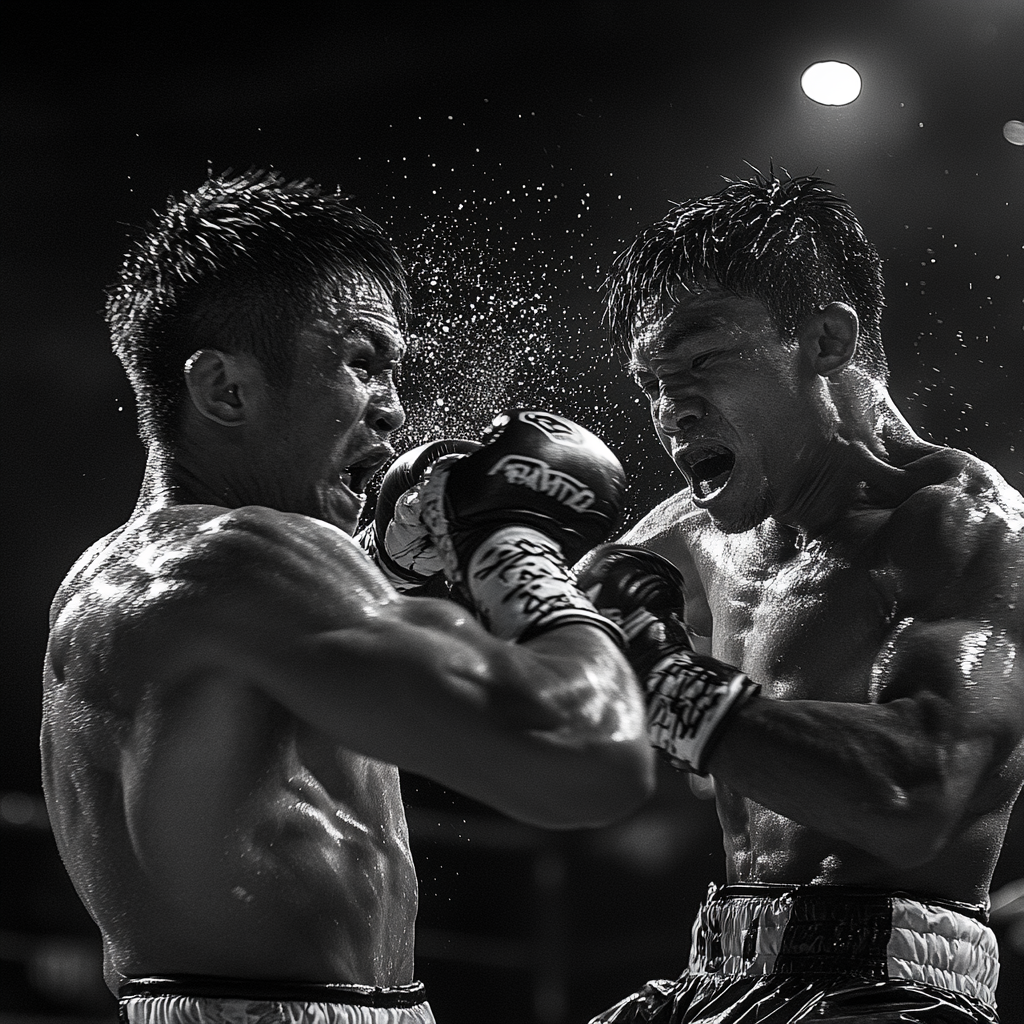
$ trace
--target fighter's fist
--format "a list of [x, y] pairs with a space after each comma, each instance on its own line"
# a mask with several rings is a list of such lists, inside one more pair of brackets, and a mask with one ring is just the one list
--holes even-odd
[[629, 642], [629, 659], [641, 681], [669, 646], [690, 650], [691, 646], [684, 624], [684, 578], [674, 564], [656, 553], [643, 548], [618, 544], [604, 544], [590, 553], [586, 566], [578, 573], [577, 584], [599, 610], [622, 628]]
[[566, 564], [609, 535], [620, 519], [626, 479], [619, 461], [595, 435], [561, 416], [533, 410], [516, 410], [497, 417], [484, 435], [482, 448], [460, 459], [434, 465], [421, 491], [422, 516], [444, 561], [446, 575], [469, 595], [481, 617], [498, 635], [520, 638], [575, 620], [608, 626], [576, 588]]
[[419, 492], [424, 476], [434, 463], [442, 459], [456, 458], [480, 448], [479, 442], [466, 439], [442, 439], [418, 446], [399, 457], [388, 470], [382, 480], [373, 521], [358, 537], [359, 542], [373, 558], [395, 588], [404, 593], [416, 593], [443, 571], [443, 564], [431, 537], [421, 520]]
[[743, 673], [713, 657], [694, 652], [683, 623], [683, 577], [672, 563], [649, 550], [610, 543], [597, 549], [578, 577], [578, 584], [599, 610], [619, 624], [628, 639], [627, 656], [646, 693], [648, 738], [677, 768], [703, 773], [713, 742], [720, 734], [730, 713], [761, 689]]

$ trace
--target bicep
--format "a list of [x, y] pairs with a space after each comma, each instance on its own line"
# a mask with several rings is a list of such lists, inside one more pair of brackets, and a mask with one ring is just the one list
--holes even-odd
[[367, 608], [347, 625], [299, 632], [269, 652], [258, 667], [261, 688], [280, 703], [345, 746], [421, 772], [440, 741], [456, 734], [464, 737], [496, 727], [495, 702], [513, 703], [516, 693], [535, 716], [531, 724], [540, 729], [547, 724], [529, 701], [524, 672], [517, 670], [525, 652], [512, 659], [502, 643], [493, 639], [456, 605], [424, 598], [394, 600], [387, 608]]
[[1024, 736], [1024, 675], [1018, 656], [1024, 633], [1018, 593], [1024, 564], [1020, 529], [994, 505], [949, 488], [926, 488], [898, 509], [887, 529], [888, 559], [901, 583], [894, 597], [894, 625], [873, 666], [871, 700], [881, 702], [910, 702], [916, 727], [948, 760], [946, 772], [968, 790], [983, 779], [1001, 773]]
[[286, 709], [343, 746], [426, 776], [488, 803], [503, 800], [506, 790], [519, 788], [508, 777], [564, 772], [586, 765], [599, 748], [616, 760], [608, 748], [643, 743], [642, 709], [622, 656], [604, 634], [586, 627], [568, 627], [521, 646], [491, 637], [460, 605], [424, 598], [398, 598], [383, 608], [371, 608], [346, 626], [302, 632], [264, 655], [252, 669], [259, 673], [258, 686]]
[[211, 675], [262, 691], [284, 708], [345, 746], [389, 761], [415, 737], [414, 726], [442, 713], [467, 715], [487, 697], [486, 682], [493, 677], [503, 647], [481, 629], [465, 610], [451, 602], [399, 596], [348, 536], [308, 519], [255, 512], [234, 515], [226, 526], [212, 533], [188, 564], [188, 574], [152, 621], [159, 628], [161, 671], [177, 679], [189, 674]]
[[579, 800], [590, 799], [588, 814], [605, 821], [610, 798], [595, 793], [605, 780], [633, 801], [649, 755], [643, 735], [642, 705], [627, 663], [605, 633], [582, 625], [557, 629], [558, 639], [515, 644], [491, 637], [466, 610], [454, 602], [399, 596], [350, 541], [322, 540], [319, 532], [285, 546], [269, 559], [257, 548], [219, 569], [207, 566], [196, 599], [180, 598], [179, 644], [164, 633], [165, 672], [179, 678], [185, 673], [216, 674], [225, 684], [257, 689], [290, 714], [346, 748], [414, 771], [513, 813], [556, 821], [574, 815]]
[[931, 746], [942, 765], [942, 775], [968, 799], [984, 779], [997, 773], [1024, 736], [1024, 684], [1015, 641], [1008, 630], [996, 623], [965, 618], [907, 618], [898, 623], [874, 663], [871, 699], [880, 704], [904, 707], [918, 738]]

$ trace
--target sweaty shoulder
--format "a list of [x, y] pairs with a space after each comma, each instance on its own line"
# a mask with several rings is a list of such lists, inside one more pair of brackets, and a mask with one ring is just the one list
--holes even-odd
[[291, 625], [314, 629], [342, 626], [368, 604], [389, 601], [390, 592], [359, 547], [341, 530], [307, 517], [256, 506], [230, 510], [209, 506], [177, 506], [142, 515], [88, 551], [74, 568], [54, 601], [53, 654], [59, 661], [62, 641], [72, 647], [71, 640], [123, 653], [146, 650], [150, 662], [157, 651], [189, 651], [199, 657], [206, 634], [229, 625], [252, 635], [261, 630], [286, 630]]
[[[911, 490], [892, 513], [878, 538], [900, 600], [929, 608], [932, 616], [1002, 617], [1008, 611], [1021, 608], [1018, 591], [1024, 574], [1024, 499], [993, 468], [966, 453], [948, 449], [906, 467]], [[920, 478], [920, 486], [914, 486], [916, 476]]]
[[690, 490], [685, 488], [665, 500], [645, 515], [621, 537], [620, 542], [644, 547], [655, 551], [672, 560], [677, 556], [680, 548], [689, 549], [697, 532], [708, 523], [707, 513], [694, 507]]

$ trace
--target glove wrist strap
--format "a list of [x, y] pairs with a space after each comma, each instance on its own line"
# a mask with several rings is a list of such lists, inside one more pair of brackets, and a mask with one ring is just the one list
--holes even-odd
[[676, 766], [700, 774], [704, 773], [713, 741], [717, 738], [726, 719], [731, 713], [760, 691], [760, 686], [734, 667], [725, 664], [712, 657], [681, 649], [673, 652], [655, 664], [643, 681], [647, 696], [647, 732], [652, 745], [665, 752]]
[[481, 619], [493, 635], [505, 639], [522, 641], [559, 627], [576, 623], [599, 627], [621, 647], [625, 647], [625, 639], [621, 630], [598, 612], [587, 598], [578, 590], [557, 544], [540, 532], [524, 526], [512, 525], [498, 530], [480, 544], [470, 558], [463, 583]]

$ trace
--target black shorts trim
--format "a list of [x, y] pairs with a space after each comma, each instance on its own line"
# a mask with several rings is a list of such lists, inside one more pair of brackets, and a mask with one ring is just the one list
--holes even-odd
[[379, 987], [337, 983], [322, 983], [264, 979], [233, 978], [194, 974], [176, 974], [127, 979], [119, 987], [118, 998], [162, 996], [166, 995], [216, 999], [241, 999], [263, 1001], [332, 1003], [391, 1009], [410, 1008], [425, 1002], [425, 987], [419, 982], [393, 987]]
[[918, 892], [899, 890], [881, 890], [852, 886], [830, 885], [793, 885], [778, 883], [733, 883], [715, 887], [719, 899], [734, 896], [749, 896], [760, 897], [784, 894], [814, 900], [860, 900], [869, 901], [890, 898], [901, 898], [924, 904], [940, 906], [976, 920], [985, 925], [989, 925], [989, 909], [987, 905], [959, 902]]

